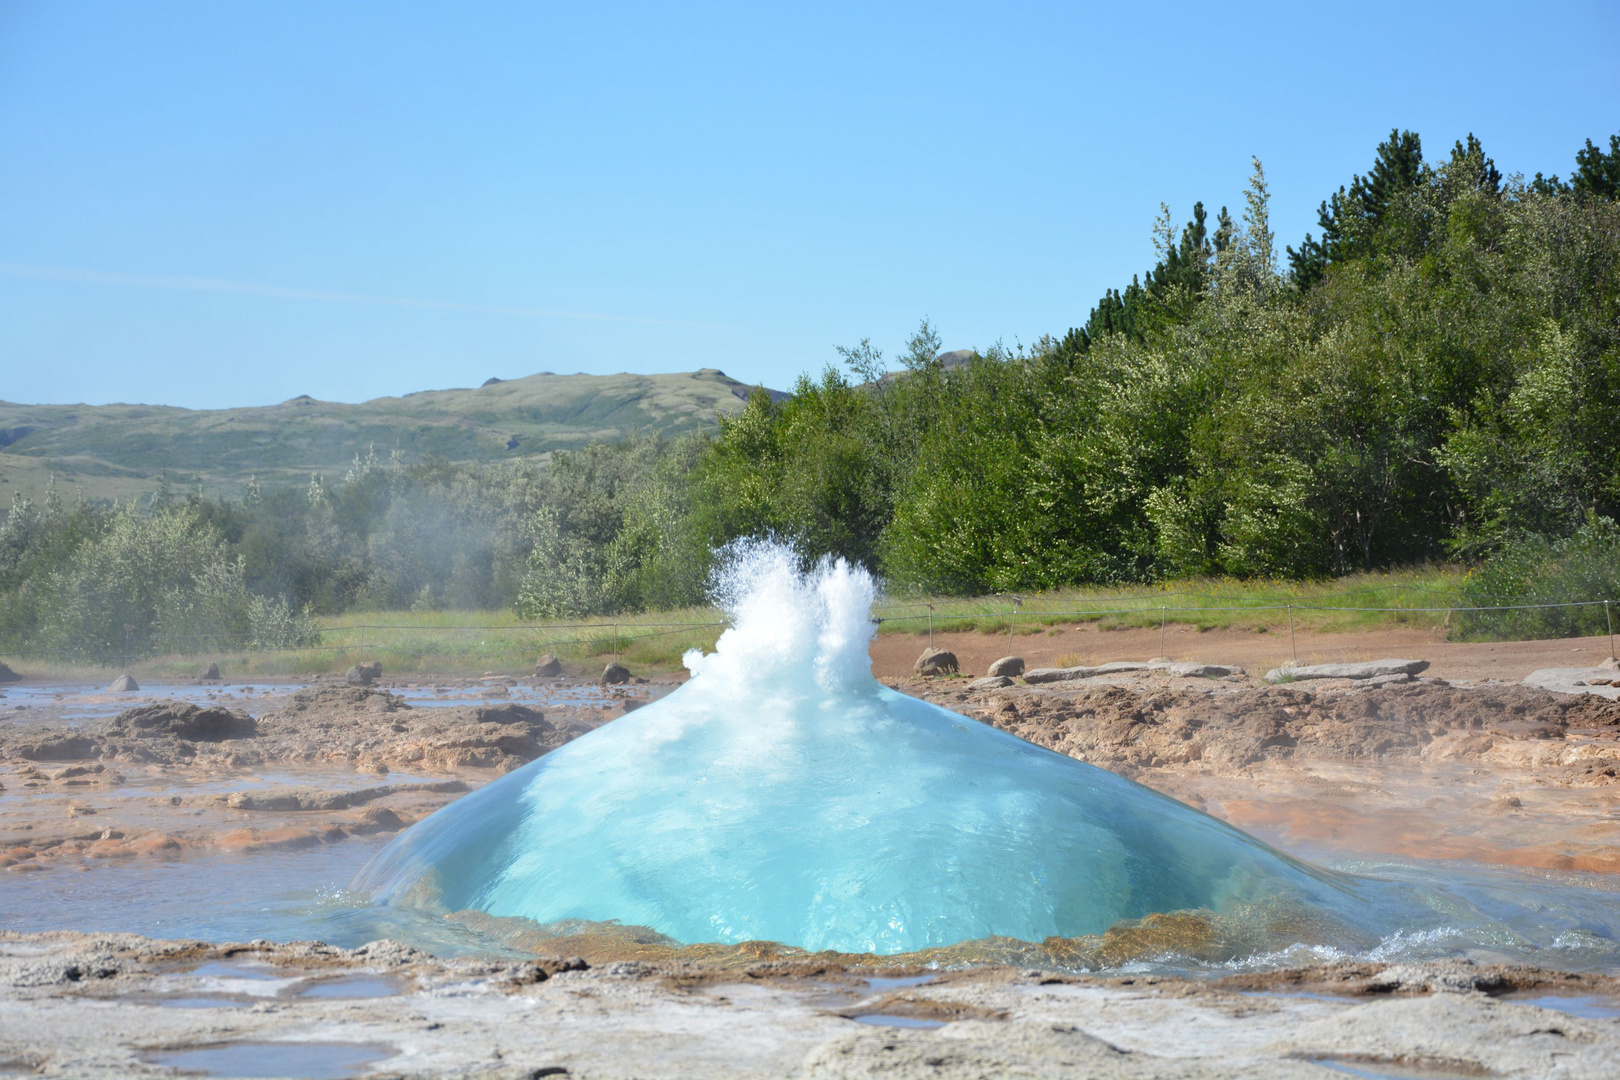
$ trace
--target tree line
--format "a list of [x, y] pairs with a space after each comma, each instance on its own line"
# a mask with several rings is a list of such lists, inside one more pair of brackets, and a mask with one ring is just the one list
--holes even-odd
[[[1620, 587], [1620, 178], [1620, 135], [1578, 151], [1571, 176], [1505, 176], [1472, 135], [1431, 160], [1416, 133], [1396, 130], [1376, 148], [1371, 166], [1320, 203], [1317, 230], [1279, 251], [1259, 161], [1236, 214], [1196, 204], [1183, 225], [1165, 207], [1154, 227], [1155, 265], [1097, 301], [1083, 324], [1023, 347], [993, 346], [948, 364], [937, 331], [925, 320], [893, 363], [864, 340], [778, 403], [762, 390], [713, 434], [600, 444], [535, 465], [466, 467], [363, 456], [340, 482], [220, 499], [162, 493], [138, 507], [16, 503], [0, 531], [0, 650], [97, 636], [113, 625], [140, 625], [157, 650], [165, 627], [204, 617], [191, 598], [212, 588], [239, 632], [295, 638], [308, 615], [354, 608], [514, 608], [529, 617], [605, 613], [701, 603], [715, 551], [738, 537], [772, 535], [794, 542], [808, 560], [828, 553], [867, 563], [896, 589], [961, 595], [1209, 575], [1319, 577], [1427, 560], [1459, 559], [1480, 569], [1469, 581], [1480, 597]], [[156, 575], [140, 599], [84, 600], [110, 577]]]

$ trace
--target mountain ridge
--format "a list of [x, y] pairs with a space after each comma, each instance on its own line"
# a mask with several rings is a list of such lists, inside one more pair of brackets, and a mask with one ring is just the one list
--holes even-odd
[[[166, 479], [178, 486], [198, 481], [207, 493], [231, 492], [251, 476], [265, 486], [308, 483], [310, 473], [340, 474], [359, 453], [401, 451], [409, 460], [434, 456], [462, 464], [545, 459], [556, 451], [637, 434], [675, 435], [716, 426], [719, 417], [740, 412], [753, 388], [714, 369], [665, 374], [559, 375], [548, 372], [489, 382], [479, 387], [424, 390], [352, 403], [325, 402], [304, 394], [270, 405], [207, 409], [137, 403], [34, 405], [0, 401], [0, 499], [18, 492], [37, 497], [51, 475], [65, 491], [75, 487], [88, 498], [126, 498], [157, 487]], [[787, 395], [767, 390], [778, 401]]]

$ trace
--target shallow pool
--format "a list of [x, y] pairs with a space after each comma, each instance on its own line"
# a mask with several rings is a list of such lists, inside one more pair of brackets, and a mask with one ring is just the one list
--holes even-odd
[[[441, 955], [520, 955], [501, 941], [424, 911], [376, 905], [346, 890], [354, 874], [385, 844], [387, 837], [368, 837], [298, 850], [270, 850], [252, 854], [61, 865], [37, 872], [0, 871], [0, 929], [27, 932], [61, 930], [132, 932], [159, 938], [193, 938], [213, 941], [320, 940], [347, 948], [390, 937]], [[1392, 962], [1464, 956], [1482, 963], [1524, 963], [1562, 970], [1620, 971], [1620, 882], [1603, 875], [1548, 872], [1432, 861], [1374, 862], [1324, 859], [1332, 868], [1407, 883], [1427, 898], [1433, 917], [1427, 930], [1395, 932], [1359, 955], [1306, 945], [1214, 963], [1199, 963], [1171, 955], [1121, 965], [1118, 971], [1216, 975], [1351, 959]], [[872, 989], [887, 991], [920, 981], [872, 979]]]

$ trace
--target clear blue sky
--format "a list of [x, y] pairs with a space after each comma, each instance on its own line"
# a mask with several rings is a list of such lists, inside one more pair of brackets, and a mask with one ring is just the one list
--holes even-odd
[[140, 401], [207, 407], [275, 402], [300, 393], [346, 401], [540, 372], [678, 371], [706, 366], [781, 388], [834, 358], [833, 347], [868, 336], [892, 354], [926, 314], [951, 348], [1030, 340], [1081, 322], [1100, 293], [1151, 264], [1150, 227], [1161, 199], [1183, 220], [1195, 199], [1239, 207], [1252, 153], [1266, 163], [1279, 242], [1298, 242], [1323, 196], [1370, 163], [1374, 146], [1393, 125], [1418, 131], [1431, 158], [1473, 130], [1504, 172], [1569, 172], [1576, 148], [1620, 130], [1620, 3], [1122, 4], [711, 5], [106, 2], [0, 0], [0, 398], [21, 402]]

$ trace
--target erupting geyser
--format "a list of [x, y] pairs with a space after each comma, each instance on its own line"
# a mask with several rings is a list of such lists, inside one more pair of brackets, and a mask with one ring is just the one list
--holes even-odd
[[395, 839], [355, 882], [384, 902], [425, 904], [552, 923], [571, 919], [647, 926], [684, 943], [768, 940], [815, 950], [896, 953], [996, 936], [1032, 941], [1101, 933], [1122, 919], [1188, 909], [1220, 914], [1284, 901], [1296, 910], [1354, 909], [1356, 884], [1292, 861], [1231, 827], [1139, 785], [882, 686], [870, 674], [872, 578], [840, 561], [802, 575], [788, 550], [762, 543], [738, 550], [723, 591], [734, 622], [712, 654], [688, 653], [692, 679], [672, 694], [603, 727], [450, 805]]

